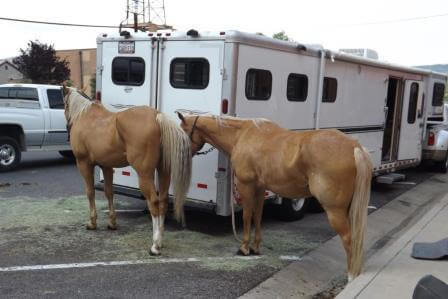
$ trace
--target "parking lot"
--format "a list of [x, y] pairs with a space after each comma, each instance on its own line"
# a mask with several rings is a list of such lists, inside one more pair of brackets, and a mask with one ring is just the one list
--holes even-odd
[[[16, 171], [0, 174], [0, 294], [9, 297], [41, 296], [56, 297], [147, 297], [170, 298], [174, 297], [193, 298], [234, 298], [243, 294], [279, 270], [333, 236], [324, 214], [307, 214], [303, 220], [289, 223], [277, 220], [274, 207], [266, 206], [263, 221], [262, 256], [243, 258], [235, 255], [239, 245], [233, 237], [230, 217], [222, 217], [188, 208], [186, 216], [188, 226], [184, 229], [168, 216], [161, 257], [150, 257], [148, 251], [152, 237], [152, 227], [145, 202], [137, 199], [117, 196], [115, 202], [119, 227], [117, 231], [107, 231], [107, 204], [101, 191], [97, 193], [98, 228], [95, 232], [84, 229], [88, 218], [88, 205], [83, 189], [83, 183], [74, 163], [61, 157], [56, 153], [44, 153], [24, 153], [23, 162]], [[415, 185], [411, 183], [390, 186], [374, 185], [370, 206], [379, 208]], [[406, 171], [408, 182], [420, 183], [430, 178], [433, 173], [426, 167]], [[237, 227], [241, 234], [241, 215], [237, 215]]]

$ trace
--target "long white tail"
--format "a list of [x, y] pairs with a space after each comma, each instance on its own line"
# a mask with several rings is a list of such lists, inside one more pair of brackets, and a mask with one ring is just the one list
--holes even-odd
[[175, 121], [163, 113], [158, 113], [156, 119], [161, 129], [162, 161], [164, 169], [170, 171], [171, 181], [174, 187], [174, 204], [175, 218], [184, 225], [185, 223], [184, 212], [183, 208], [185, 199], [190, 185], [191, 177], [192, 160], [191, 149], [191, 142], [189, 137]]
[[356, 169], [357, 170], [355, 182], [355, 188], [350, 208], [349, 214], [351, 230], [351, 257], [349, 267], [349, 277], [354, 278], [360, 274], [363, 264], [363, 248], [364, 238], [367, 222], [367, 211], [370, 198], [370, 191], [372, 175], [372, 164], [369, 155], [366, 150], [359, 147], [354, 148], [354, 154]]

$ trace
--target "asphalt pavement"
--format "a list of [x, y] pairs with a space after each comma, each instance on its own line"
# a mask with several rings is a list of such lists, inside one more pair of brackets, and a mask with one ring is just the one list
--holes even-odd
[[[147, 255], [153, 232], [145, 201], [121, 196], [116, 197], [116, 208], [120, 210], [117, 218], [119, 227], [117, 231], [107, 231], [107, 204], [102, 193], [97, 191], [98, 231], [86, 231], [85, 226], [88, 216], [88, 207], [82, 180], [74, 163], [53, 152], [43, 153], [24, 153], [23, 162], [16, 171], [0, 174], [0, 293], [6, 297], [51, 297], [55, 298], [94, 297], [110, 297], [201, 298], [235, 298], [244, 294], [334, 237], [335, 233], [329, 227], [324, 214], [307, 214], [303, 220], [288, 223], [277, 220], [274, 208], [266, 206], [263, 221], [263, 236], [262, 255], [256, 258], [242, 259], [234, 255], [239, 245], [233, 238], [230, 219], [194, 210], [187, 211], [187, 228], [183, 229], [169, 217], [167, 221], [162, 256], [154, 258]], [[371, 205], [378, 209], [416, 186], [410, 184], [389, 186], [374, 186]], [[409, 181], [419, 184], [431, 178], [435, 174], [426, 168], [406, 171]], [[241, 234], [241, 215], [237, 215], [237, 226]]]

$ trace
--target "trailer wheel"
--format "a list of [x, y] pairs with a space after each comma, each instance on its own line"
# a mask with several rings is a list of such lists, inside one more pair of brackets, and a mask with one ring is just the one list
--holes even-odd
[[442, 173], [447, 173], [448, 169], [448, 150], [447, 153], [445, 156], [444, 160], [440, 162], [437, 164], [438, 168], [438, 170]]
[[307, 211], [311, 213], [320, 213], [324, 212], [324, 210], [319, 202], [316, 198], [312, 197], [307, 199], [308, 202]]
[[282, 203], [280, 207], [278, 216], [281, 220], [286, 221], [296, 221], [302, 219], [307, 209], [308, 203], [308, 199], [306, 198], [293, 199], [287, 198], [282, 198]]
[[64, 157], [70, 159], [74, 160], [75, 158], [75, 157], [72, 151], [66, 150], [68, 151], [59, 151], [59, 154]]
[[0, 137], [0, 172], [4, 172], [12, 170], [17, 167], [21, 159], [21, 152], [18, 144], [16, 140], [12, 138], [8, 137]]

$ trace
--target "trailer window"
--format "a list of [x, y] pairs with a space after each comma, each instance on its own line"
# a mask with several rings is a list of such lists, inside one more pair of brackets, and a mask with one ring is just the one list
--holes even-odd
[[249, 69], [246, 74], [246, 86], [245, 90], [246, 98], [250, 100], [267, 100], [270, 98], [272, 89], [272, 76], [271, 72], [267, 70], [257, 69]]
[[328, 77], [324, 77], [323, 86], [322, 98], [322, 102], [332, 103], [335, 102], [337, 95], [337, 80], [336, 78]]
[[410, 90], [409, 103], [407, 121], [410, 125], [411, 124], [415, 123], [417, 108], [417, 104], [419, 91], [419, 87], [417, 83], [416, 84], [415, 82], [411, 84]]
[[443, 102], [443, 99], [445, 91], [445, 84], [439, 83], [434, 83], [433, 92], [432, 106], [442, 106]]
[[112, 62], [112, 81], [117, 85], [132, 85], [139, 86], [144, 83], [145, 75], [145, 63], [143, 59], [138, 57], [116, 57]]
[[306, 75], [300, 74], [291, 73], [288, 77], [287, 86], [287, 99], [290, 101], [297, 101], [301, 102], [305, 101], [307, 97], [308, 85], [308, 78]]
[[209, 80], [209, 76], [210, 66], [208, 60], [201, 58], [177, 58], [172, 60], [170, 67], [170, 83], [174, 88], [189, 89], [204, 89], [208, 86]]
[[52, 109], [64, 109], [64, 103], [63, 99], [62, 90], [60, 89], [48, 89], [47, 91], [47, 95], [49, 103], [49, 107]]

